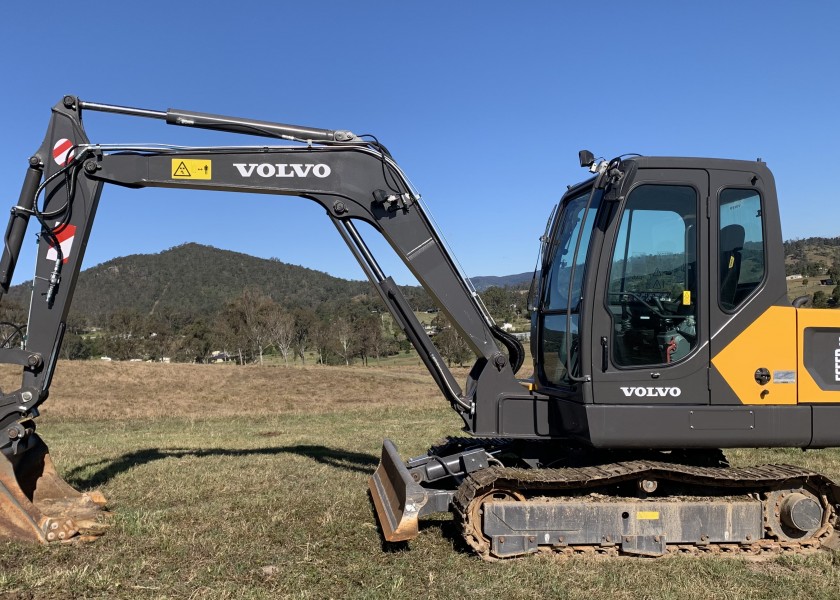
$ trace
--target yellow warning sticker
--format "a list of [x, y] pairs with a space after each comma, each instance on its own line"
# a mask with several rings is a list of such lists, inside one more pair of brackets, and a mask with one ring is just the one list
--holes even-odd
[[641, 511], [637, 513], [637, 520], [659, 520], [659, 511]]
[[682, 294], [682, 302], [683, 306], [690, 306], [691, 304], [691, 291], [689, 290], [685, 290]]
[[172, 179], [186, 179], [209, 180], [212, 178], [211, 160], [188, 159], [172, 159], [172, 171], [171, 175]]
[[729, 260], [728, 269], [732, 269], [733, 268], [735, 263], [735, 259], [734, 255], [732, 256], [730, 256]]

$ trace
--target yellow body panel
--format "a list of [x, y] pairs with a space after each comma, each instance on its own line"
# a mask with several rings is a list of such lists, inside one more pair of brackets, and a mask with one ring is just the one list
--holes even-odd
[[840, 349], [840, 310], [816, 309], [797, 309], [798, 323], [797, 332], [799, 353], [798, 360], [798, 386], [800, 402], [805, 403], [840, 403], [840, 391], [824, 390], [820, 387], [805, 367], [804, 353], [805, 343], [805, 329], [810, 328], [838, 328], [838, 349]]
[[[747, 405], [789, 405], [797, 403], [796, 373], [800, 360], [797, 355], [797, 309], [791, 307], [771, 306], [745, 330], [712, 358], [712, 363], [742, 402]], [[763, 367], [771, 373], [771, 381], [763, 386], [756, 383], [755, 372]]]

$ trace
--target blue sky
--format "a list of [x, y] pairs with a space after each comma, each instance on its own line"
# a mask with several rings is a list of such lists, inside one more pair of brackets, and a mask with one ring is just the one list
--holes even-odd
[[[713, 156], [765, 160], [776, 175], [785, 238], [840, 235], [840, 203], [833, 152], [840, 142], [840, 2], [661, 2], [611, 3], [523, 2], [204, 2], [6, 3], [0, 23], [3, 133], [0, 149], [0, 195], [9, 207], [16, 201], [28, 157], [41, 143], [52, 106], [67, 92], [90, 101], [164, 110], [170, 107], [374, 134], [389, 148], [422, 195], [468, 275], [502, 275], [532, 270], [546, 218], [564, 189], [587, 175], [577, 164], [577, 150], [585, 148], [606, 157], [633, 152], [651, 155]], [[318, 206], [301, 199], [168, 190], [105, 188], [84, 263], [86, 268], [120, 255], [155, 252], [192, 241], [309, 267], [347, 278], [365, 277]], [[250, 144], [256, 139], [168, 126], [163, 122], [87, 112], [85, 122], [93, 143]], [[385, 268], [404, 284], [411, 278], [383, 243], [371, 241]], [[34, 247], [34, 222], [14, 280], [31, 278]]]

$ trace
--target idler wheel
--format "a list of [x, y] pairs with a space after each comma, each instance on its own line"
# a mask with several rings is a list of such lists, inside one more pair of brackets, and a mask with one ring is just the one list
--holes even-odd
[[781, 541], [804, 541], [813, 536], [822, 528], [825, 515], [825, 511], [819, 499], [809, 491], [800, 488], [793, 490], [779, 490], [768, 493], [765, 508], [765, 523], [770, 534]]
[[483, 534], [483, 516], [485, 503], [494, 501], [509, 500], [524, 501], [525, 497], [516, 490], [494, 489], [478, 496], [469, 503], [464, 530], [465, 541], [484, 558], [489, 558], [490, 540]]
[[819, 529], [822, 521], [823, 512], [822, 508], [816, 500], [800, 493], [794, 493], [783, 499], [780, 517], [783, 523], [792, 529], [799, 532], [805, 533]]

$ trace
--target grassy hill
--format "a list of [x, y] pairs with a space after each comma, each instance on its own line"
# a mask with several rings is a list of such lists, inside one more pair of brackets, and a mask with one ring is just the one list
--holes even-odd
[[[377, 297], [368, 281], [344, 280], [319, 271], [285, 263], [275, 259], [263, 259], [244, 254], [189, 242], [156, 254], [140, 254], [116, 258], [83, 271], [80, 275], [70, 316], [71, 322], [96, 324], [109, 315], [121, 310], [133, 311], [143, 314], [166, 311], [201, 316], [212, 315], [248, 287], [253, 287], [282, 305], [290, 307], [312, 307], [327, 303], [337, 303], [361, 296]], [[22, 305], [28, 304], [30, 286], [29, 282], [11, 288], [9, 299]], [[426, 295], [419, 287], [405, 287], [404, 292], [411, 302], [428, 303]]]

